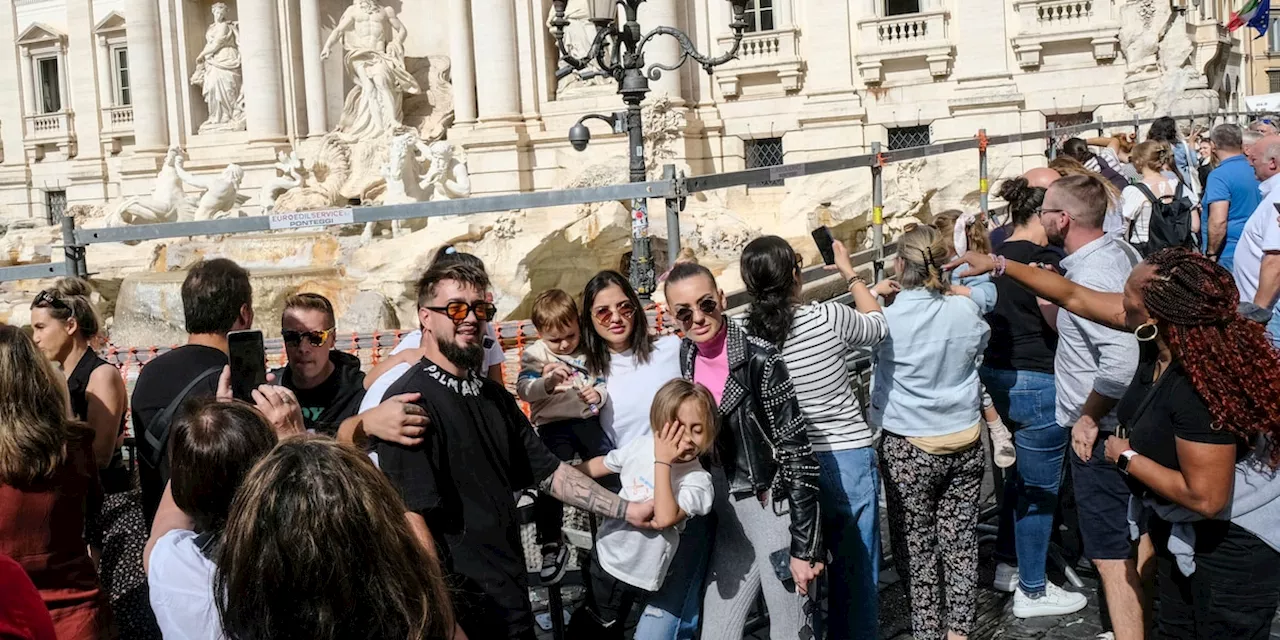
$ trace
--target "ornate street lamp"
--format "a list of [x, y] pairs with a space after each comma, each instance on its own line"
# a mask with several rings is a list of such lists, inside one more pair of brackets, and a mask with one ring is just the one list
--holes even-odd
[[[563, 63], [579, 72], [594, 61], [601, 71], [615, 79], [626, 107], [625, 111], [609, 115], [591, 114], [583, 117], [570, 130], [569, 139], [575, 150], [584, 151], [590, 140], [590, 132], [584, 122], [593, 118], [612, 124], [614, 132], [626, 131], [628, 135], [630, 182], [642, 182], [647, 179], [640, 105], [649, 91], [649, 82], [658, 80], [664, 71], [675, 71], [691, 58], [710, 74], [714, 68], [735, 59], [747, 26], [744, 15], [749, 0], [728, 0], [732, 8], [733, 45], [730, 50], [716, 57], [701, 54], [686, 34], [672, 27], [659, 26], [643, 34], [637, 20], [638, 9], [643, 0], [587, 0], [590, 22], [596, 26], [597, 32], [589, 51], [579, 58], [571, 54], [564, 41], [564, 28], [570, 24], [565, 15], [567, 0], [552, 0], [555, 16], [550, 23]], [[648, 230], [647, 200], [640, 198], [632, 202], [632, 237], [631, 282], [640, 296], [647, 300], [656, 287]], [[672, 64], [645, 63], [644, 47], [659, 36], [672, 36], [680, 44], [680, 57]], [[618, 25], [618, 5], [622, 6], [624, 22]]]

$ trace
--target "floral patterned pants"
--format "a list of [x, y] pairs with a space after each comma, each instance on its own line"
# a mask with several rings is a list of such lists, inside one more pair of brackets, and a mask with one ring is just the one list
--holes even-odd
[[919, 640], [939, 640], [949, 631], [965, 636], [972, 634], [976, 615], [975, 585], [978, 572], [978, 548], [976, 528], [979, 509], [980, 487], [985, 465], [983, 447], [977, 444], [962, 452], [948, 455], [930, 455], [901, 437], [885, 432], [880, 448], [893, 552], [899, 574], [907, 577], [907, 590], [912, 616], [913, 637]]

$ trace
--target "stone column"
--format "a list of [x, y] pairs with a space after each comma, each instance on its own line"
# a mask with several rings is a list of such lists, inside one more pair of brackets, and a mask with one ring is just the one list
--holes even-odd
[[805, 93], [811, 96], [853, 91], [854, 68], [852, 56], [853, 50], [869, 45], [858, 41], [859, 33], [850, 47], [846, 45], [851, 31], [857, 33], [857, 19], [870, 18], [875, 15], [875, 4], [873, 0], [864, 0], [858, 4], [862, 15], [851, 16], [849, 0], [805, 0], [805, 13], [806, 23], [803, 28], [802, 55], [808, 67], [805, 77]]
[[462, 124], [475, 123], [477, 116], [475, 60], [471, 13], [471, 0], [449, 0], [449, 31], [455, 122]]
[[21, 55], [20, 70], [25, 99], [24, 104], [25, 109], [24, 116], [32, 116], [37, 114], [37, 97], [38, 91], [35, 80], [35, 75], [33, 67], [34, 63], [31, 57], [29, 50], [22, 48]]
[[474, 42], [474, 57], [483, 64], [484, 73], [476, 73], [476, 96], [480, 123], [519, 120], [521, 115], [518, 71], [517, 38], [513, 0], [472, 0], [472, 22], [483, 36]]
[[113, 65], [112, 54], [105, 35], [96, 35], [97, 50], [98, 94], [99, 102], [103, 107], [112, 106], [117, 106], [115, 101], [116, 89], [114, 84], [118, 81], [113, 72]]
[[[642, 32], [646, 33], [659, 26], [664, 26], [680, 29], [681, 25], [677, 5], [684, 4], [675, 0], [649, 0], [640, 6], [638, 17]], [[647, 64], [655, 63], [672, 64], [680, 59], [680, 45], [675, 38], [668, 36], [659, 36], [649, 42], [644, 51]], [[652, 95], [668, 95], [673, 100], [679, 102], [682, 95], [682, 70], [662, 71], [661, 79], [651, 82]], [[714, 33], [720, 25], [712, 25]]]
[[125, 0], [126, 33], [128, 42], [131, 88], [134, 113], [134, 132], [137, 152], [161, 153], [167, 150], [169, 143], [164, 77], [160, 48], [160, 21], [157, 0]]
[[245, 101], [246, 128], [251, 142], [277, 142], [287, 138], [284, 110], [282, 67], [281, 53], [278, 41], [280, 30], [276, 3], [272, 0], [242, 0], [237, 5], [241, 39], [240, 43]]
[[309, 136], [319, 136], [328, 132], [328, 126], [324, 68], [320, 53], [323, 43], [321, 36], [321, 20], [319, 0], [300, 0], [301, 39], [307, 114], [307, 132]]

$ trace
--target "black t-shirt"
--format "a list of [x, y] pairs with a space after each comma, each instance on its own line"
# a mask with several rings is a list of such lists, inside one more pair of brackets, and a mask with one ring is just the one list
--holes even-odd
[[[200, 345], [186, 345], [161, 355], [144, 364], [131, 397], [132, 421], [140, 456], [144, 460], [153, 453], [143, 433], [153, 417], [165, 409], [176, 396], [197, 377], [211, 369], [220, 369], [228, 364], [228, 356], [220, 350]], [[139, 465], [139, 474], [143, 500], [144, 513], [148, 523], [153, 519], [165, 486], [169, 479], [167, 471], [168, 443], [158, 452], [166, 464], [154, 468], [145, 463]], [[191, 390], [187, 398], [211, 397], [216, 394], [218, 375], [211, 375]]]
[[[1238, 446], [1237, 460], [1248, 452], [1246, 444], [1231, 433], [1214, 427], [1211, 413], [1181, 365], [1177, 363], [1171, 364], [1158, 381], [1151, 381], [1157, 364], [1151, 347], [1143, 343], [1142, 348], [1144, 356], [1127, 391], [1117, 405], [1117, 418], [1128, 429], [1131, 449], [1169, 469], [1180, 470], [1176, 447], [1176, 439], [1200, 443]], [[1146, 493], [1146, 488], [1130, 477], [1130, 487], [1138, 494]]]
[[542, 443], [511, 395], [497, 383], [471, 372], [466, 379], [453, 376], [425, 358], [389, 388], [385, 397], [412, 392], [421, 393], [419, 404], [426, 410], [431, 422], [423, 444], [414, 448], [379, 441], [373, 446], [380, 467], [400, 493], [408, 509], [423, 516], [443, 558], [456, 595], [455, 608], [462, 629], [472, 638], [512, 638], [531, 629], [533, 623], [526, 585], [526, 571], [514, 493], [545, 480], [561, 463]]
[[[111, 365], [91, 350], [87, 350], [78, 362], [67, 379], [67, 384], [72, 413], [79, 420], [88, 422], [88, 404], [87, 390], [91, 376], [99, 367]], [[104, 493], [113, 494], [130, 490], [132, 483], [128, 469], [124, 462], [121, 449], [116, 447], [108, 467], [100, 469], [99, 475], [103, 486]], [[118, 433], [124, 433], [125, 419], [122, 414]], [[112, 366], [112, 372], [118, 375], [118, 371]]]
[[[997, 291], [997, 300], [993, 311], [985, 316], [992, 330], [983, 361], [984, 366], [1005, 370], [1036, 371], [1050, 374], [1054, 373], [1054, 357], [1058, 340], [1057, 333], [1044, 319], [1033, 293], [1007, 276], [993, 278]], [[996, 252], [1009, 260], [1025, 264], [1041, 263], [1059, 267], [1060, 255], [1052, 249], [1021, 240], [1005, 241]]]
[[322, 383], [310, 389], [291, 388], [299, 402], [304, 421], [305, 428], [312, 431], [316, 430], [316, 424], [320, 417], [330, 405], [334, 402], [338, 395], [340, 387], [340, 370], [335, 369]]

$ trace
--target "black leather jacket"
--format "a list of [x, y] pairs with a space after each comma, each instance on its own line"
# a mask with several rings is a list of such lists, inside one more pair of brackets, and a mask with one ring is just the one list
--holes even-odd
[[[716, 454], [728, 477], [731, 492], [735, 497], [760, 495], [768, 489], [773, 499], [775, 513], [782, 514], [781, 501], [786, 498], [790, 507], [791, 557], [825, 563], [818, 492], [819, 467], [807, 436], [807, 421], [798, 404], [792, 382], [782, 357], [774, 345], [749, 335], [733, 321], [727, 321], [728, 333], [726, 340], [730, 372], [720, 405], [722, 423], [716, 444]], [[686, 338], [681, 346], [681, 368], [684, 378], [692, 380], [697, 351], [694, 343]]]

